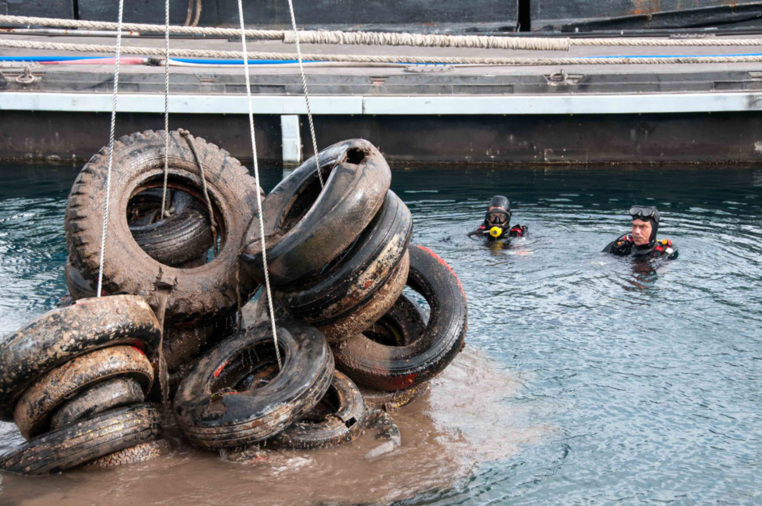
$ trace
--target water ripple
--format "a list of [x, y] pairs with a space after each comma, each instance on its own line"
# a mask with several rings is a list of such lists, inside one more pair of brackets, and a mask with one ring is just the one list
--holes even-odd
[[[490, 456], [476, 464], [469, 460], [459, 481], [443, 480], [436, 473], [453, 471], [448, 462], [439, 472], [436, 458], [394, 491], [384, 488], [393, 477], [373, 476], [373, 486], [384, 490], [378, 502], [465, 504], [581, 504], [618, 502], [717, 503], [759, 503], [762, 468], [762, 307], [762, 177], [757, 169], [632, 169], [620, 167], [604, 170], [418, 170], [394, 172], [393, 188], [412, 210], [415, 242], [430, 247], [453, 265], [469, 298], [468, 350], [475, 350], [515, 378], [509, 385], [474, 383], [483, 361], [450, 372], [468, 393], [468, 419], [458, 421], [449, 408], [438, 411], [437, 428], [411, 437], [425, 438], [427, 443], [413, 442], [407, 449], [452, 444]], [[76, 170], [39, 168], [0, 170], [5, 182], [0, 192], [0, 280], [5, 288], [0, 303], [0, 335], [11, 331], [52, 306], [64, 292], [62, 268], [66, 255], [62, 226], [65, 199]], [[671, 238], [680, 248], [679, 260], [650, 267], [599, 253], [605, 244], [628, 229], [627, 210], [632, 203], [658, 204], [664, 216], [660, 236]], [[512, 222], [529, 225], [530, 236], [500, 246], [470, 239], [464, 235], [478, 225], [492, 194], [507, 194], [515, 209]], [[204, 478], [209, 468], [254, 480], [250, 469], [232, 471], [211, 459], [193, 468], [188, 450], [171, 464], [185, 469], [188, 490], [175, 490], [193, 503], [208, 500]], [[309, 457], [284, 459], [283, 479], [273, 467], [267, 482], [286, 495], [299, 469], [321, 470]], [[139, 474], [122, 473], [114, 485], [104, 485], [104, 495], [126, 492]], [[459, 396], [437, 384], [432, 389], [432, 407]], [[0, 426], [0, 450], [19, 439], [7, 426]], [[235, 502], [249, 502], [252, 496], [240, 489], [225, 494]], [[490, 452], [502, 440], [510, 441], [512, 452]], [[369, 478], [353, 475], [353, 483], [360, 488]], [[334, 473], [330, 479], [349, 481]]]

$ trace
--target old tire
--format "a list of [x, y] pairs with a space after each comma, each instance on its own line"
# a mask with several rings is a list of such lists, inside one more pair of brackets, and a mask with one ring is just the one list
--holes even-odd
[[55, 409], [74, 396], [103, 381], [117, 377], [134, 379], [142, 386], [144, 394], [149, 392], [154, 378], [153, 368], [144, 353], [135, 347], [125, 346], [117, 346], [96, 350], [75, 358], [52, 370], [31, 385], [20, 397], [14, 409], [14, 419], [22, 435], [28, 440], [48, 430], [50, 418]]
[[408, 208], [393, 192], [389, 191], [382, 207], [366, 229], [362, 232], [355, 243], [340, 255], [341, 260], [320, 274], [320, 282], [311, 286], [294, 290], [288, 289], [275, 295], [294, 318], [302, 319], [316, 326], [326, 325], [342, 318], [367, 302], [389, 278], [407, 250], [412, 232], [412, 219]]
[[109, 469], [126, 465], [145, 462], [169, 453], [173, 447], [171, 442], [166, 439], [158, 439], [156, 440], [142, 443], [113, 453], [99, 458], [83, 465], [82, 469], [88, 470], [105, 469]]
[[313, 449], [334, 446], [351, 441], [361, 434], [365, 418], [365, 405], [359, 389], [348, 377], [339, 371], [335, 371], [331, 386], [319, 403], [300, 420], [275, 436], [271, 441], [278, 447], [294, 449]]
[[[75, 301], [82, 299], [95, 297], [95, 285], [84, 278], [78, 268], [73, 265], [70, 255], [66, 262], [64, 272], [65, 279], [69, 293]], [[104, 290], [102, 295], [108, 295], [108, 293]]]
[[[250, 222], [257, 213], [256, 192], [261, 191], [245, 167], [227, 153], [216, 146], [198, 138], [193, 141], [204, 167], [205, 178], [222, 239], [221, 250], [210, 263], [191, 269], [182, 269], [162, 264], [145, 253], [133, 238], [127, 221], [126, 210], [131, 197], [148, 188], [159, 187], [163, 184], [164, 146], [164, 132], [147, 131], [122, 137], [115, 143], [111, 189], [113, 196], [109, 210], [105, 260], [103, 264], [104, 290], [108, 293], [128, 293], [142, 296], [154, 310], [159, 309], [161, 294], [157, 287], [168, 288], [165, 317], [169, 321], [192, 321], [229, 312], [237, 303], [237, 285], [244, 300], [258, 287], [255, 281], [242, 275], [240, 285], [236, 280], [239, 255]], [[66, 238], [72, 263], [90, 283], [96, 280], [99, 266], [100, 243], [105, 195], [105, 180], [108, 162], [108, 149], [104, 148], [83, 167], [72, 188], [67, 205], [65, 220]], [[169, 157], [169, 187], [191, 194], [199, 200], [204, 200], [199, 168], [188, 140], [173, 130], [170, 134]]]
[[[206, 204], [196, 200], [192, 195], [179, 191], [168, 191], [167, 198], [170, 204], [169, 211], [170, 215], [161, 220], [154, 221], [162, 204], [163, 188], [155, 188], [142, 192], [131, 199], [128, 209], [128, 224], [133, 237], [140, 247], [151, 257], [163, 264], [185, 268], [196, 267], [205, 263], [208, 250], [213, 246], [213, 237]], [[198, 262], [198, 258], [204, 258], [202, 262]]]
[[35, 475], [61, 471], [156, 438], [160, 430], [160, 413], [154, 406], [143, 404], [109, 411], [58, 430], [53, 431], [28, 441], [0, 458], [0, 469], [15, 473]]
[[424, 333], [407, 346], [386, 346], [376, 342], [361, 334], [354, 335], [349, 340], [334, 347], [337, 368], [361, 385], [381, 390], [393, 391], [405, 389], [431, 379], [448, 365], [461, 349], [467, 328], [467, 304], [465, 294], [456, 275], [443, 259], [427, 248], [411, 244], [410, 249], [410, 269], [407, 284], [427, 300], [431, 311]]
[[120, 377], [100, 383], [80, 393], [70, 400], [66, 401], [55, 413], [50, 419], [50, 430], [56, 430], [68, 426], [80, 420], [88, 418], [108, 410], [130, 405], [143, 403], [145, 399], [145, 394], [140, 384], [133, 379]]
[[408, 253], [406, 252], [386, 283], [363, 305], [355, 308], [353, 312], [342, 318], [318, 327], [328, 341], [333, 344], [344, 341], [366, 330], [386, 314], [400, 296], [407, 280], [410, 262]]
[[410, 404], [427, 393], [430, 388], [430, 382], [427, 381], [413, 386], [406, 389], [389, 392], [387, 391], [370, 389], [366, 387], [359, 387], [366, 405], [369, 410], [374, 409], [380, 409], [390, 413]]
[[275, 353], [269, 323], [264, 323], [241, 332], [222, 342], [201, 359], [180, 385], [174, 401], [176, 418], [181, 429], [192, 442], [200, 446], [212, 449], [243, 446], [267, 439], [302, 418], [304, 414], [315, 406], [329, 388], [334, 370], [333, 356], [323, 336], [313, 327], [298, 321], [289, 321], [278, 327], [278, 341], [284, 365], [274, 378], [262, 386], [251, 386], [252, 376], [259, 376], [264, 369], [272, 369], [275, 362]]
[[131, 226], [130, 230], [134, 239], [138, 244], [151, 258], [165, 265], [179, 267], [204, 255], [213, 245], [213, 238], [209, 220], [204, 212], [194, 207], [188, 207], [179, 214], [145, 226]]
[[0, 420], [11, 421], [14, 406], [18, 398], [31, 383], [54, 368], [75, 357], [105, 347], [123, 344], [147, 348], [152, 351], [156, 349], [160, 335], [160, 325], [152, 310], [142, 298], [130, 294], [80, 300], [74, 305], [50, 311], [12, 334], [0, 343]]
[[[391, 172], [380, 152], [369, 142], [359, 139], [341, 142], [325, 150], [336, 155], [321, 157], [321, 169], [326, 184], [321, 191], [314, 157], [309, 159], [276, 186], [263, 202], [263, 215], [266, 219], [265, 232], [267, 243], [267, 258], [270, 280], [274, 287], [281, 288], [319, 273], [324, 267], [341, 254], [365, 229], [382, 206], [391, 181]], [[264, 278], [259, 225], [255, 224], [250, 229], [243, 260], [248, 272], [261, 282]]]

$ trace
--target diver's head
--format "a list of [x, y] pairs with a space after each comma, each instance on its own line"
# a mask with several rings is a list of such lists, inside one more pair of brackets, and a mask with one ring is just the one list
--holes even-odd
[[632, 236], [635, 246], [646, 246], [655, 243], [659, 225], [660, 217], [659, 211], [656, 207], [646, 206], [633, 206], [630, 210], [630, 214], [632, 218]]
[[509, 200], [505, 196], [495, 195], [491, 201], [485, 217], [485, 223], [488, 229], [489, 228], [497, 227], [505, 231], [509, 226], [511, 215]]

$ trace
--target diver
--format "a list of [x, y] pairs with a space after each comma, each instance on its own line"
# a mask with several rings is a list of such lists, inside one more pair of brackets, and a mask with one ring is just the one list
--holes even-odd
[[642, 206], [633, 206], [629, 211], [632, 218], [632, 232], [621, 236], [607, 245], [602, 252], [611, 253], [618, 256], [630, 256], [638, 258], [655, 258], [672, 260], [678, 258], [678, 248], [668, 239], [657, 240], [657, 235], [660, 219], [660, 213], [656, 207]]
[[497, 195], [492, 198], [485, 216], [484, 222], [475, 230], [467, 235], [470, 236], [479, 236], [486, 237], [491, 241], [501, 240], [507, 237], [524, 237], [529, 227], [520, 225], [515, 225], [509, 229], [512, 214], [509, 201], [505, 196]]

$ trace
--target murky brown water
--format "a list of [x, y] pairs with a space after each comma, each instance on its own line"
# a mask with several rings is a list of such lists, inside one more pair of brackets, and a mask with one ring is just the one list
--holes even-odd
[[[216, 454], [193, 449], [183, 442], [170, 454], [149, 462], [107, 471], [70, 471], [59, 475], [40, 477], [5, 475], [0, 478], [0, 503], [8, 504], [43, 505], [55, 504], [70, 505], [105, 503], [117, 505], [151, 504], [233, 504], [386, 503], [449, 488], [458, 480], [467, 476], [481, 462], [504, 458], [516, 452], [520, 445], [533, 442], [552, 431], [549, 427], [539, 426], [527, 429], [521, 421], [522, 413], [506, 409], [504, 401], [517, 393], [522, 380], [509, 372], [499, 370], [485, 357], [467, 348], [434, 383], [430, 391], [411, 405], [392, 414], [402, 434], [402, 446], [393, 452], [374, 459], [366, 459], [365, 454], [382, 443], [371, 430], [354, 442], [335, 448], [310, 451], [265, 451], [264, 459], [251, 463], [232, 463], [221, 460]], [[22, 442], [13, 424], [0, 424], [0, 439], [5, 447]]]

